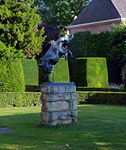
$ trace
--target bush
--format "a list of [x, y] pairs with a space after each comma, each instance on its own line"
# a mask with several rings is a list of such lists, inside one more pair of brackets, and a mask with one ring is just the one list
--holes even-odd
[[73, 75], [74, 73], [73, 80], [77, 86], [84, 86], [92, 88], [104, 88], [108, 87], [108, 74], [107, 70], [106, 59], [104, 58], [98, 58], [94, 57], [90, 58], [86, 57], [88, 58], [84, 57], [86, 58], [77, 58], [74, 62], [74, 68], [72, 64], [71, 68], [72, 66], [71, 72], [72, 70], [74, 71], [70, 74]]
[[75, 57], [103, 57], [110, 58], [111, 48], [110, 44], [111, 32], [103, 32], [99, 34], [92, 34], [89, 32], [81, 32], [74, 34], [74, 38], [71, 40], [69, 48], [72, 52]]
[[[56, 82], [69, 82], [70, 81], [68, 64], [67, 60], [66, 62], [64, 58], [60, 58], [58, 63], [54, 66], [54, 70], [53, 68], [51, 75], [50, 73], [50, 77], [51, 81]], [[41, 67], [39, 67], [39, 84], [41, 85], [43, 82], [44, 76], [43, 78], [44, 75], [42, 71]]]
[[70, 81], [69, 76], [68, 62], [67, 61], [66, 62], [64, 58], [60, 58], [58, 63], [54, 66], [54, 70], [52, 72], [50, 76], [50, 79], [54, 82], [69, 82]]
[[81, 105], [82, 103], [89, 104], [107, 104], [122, 105], [126, 105], [126, 93], [124, 92], [105, 92], [99, 91], [101, 92], [95, 91], [78, 91], [77, 93], [78, 101]]
[[36, 12], [37, 8], [31, 8], [30, 0], [24, 0], [26, 1], [20, 0], [4, 0], [0, 1], [0, 41], [2, 41], [6, 46], [10, 46], [14, 48], [16, 50], [15, 54], [16, 53], [21, 50], [22, 54], [26, 53], [28, 55], [34, 55], [40, 52], [41, 46], [45, 39], [46, 38], [42, 37], [44, 30], [42, 30], [39, 32], [37, 31], [38, 23], [41, 22], [40, 16], [36, 14]]
[[13, 106], [16, 107], [14, 106], [19, 107], [30, 106], [35, 105], [33, 106], [37, 105], [40, 105], [40, 94], [42, 93], [38, 92], [32, 92], [34, 93], [30, 92], [1, 92], [0, 95], [0, 107], [9, 107]]
[[[92, 91], [77, 91], [77, 95], [78, 103], [81, 104], [107, 104], [122, 105], [126, 105], [126, 99], [125, 101], [126, 93], [122, 92], [114, 92]], [[0, 95], [0, 107], [20, 107], [33, 106], [40, 105], [40, 99], [41, 93], [39, 92], [1, 92]]]
[[22, 61], [19, 59], [6, 59], [8, 60], [1, 59], [0, 62], [0, 92], [21, 92], [25, 91], [24, 73], [23, 72]]
[[34, 59], [24, 59], [23, 62], [23, 67], [25, 79], [25, 85], [38, 85], [38, 68], [37, 61]]
[[103, 32], [99, 34], [92, 34], [89, 32], [80, 32], [75, 34], [74, 37], [70, 43], [70, 47], [68, 48], [74, 53], [72, 54], [76, 57], [104, 57], [107, 59], [109, 74], [109, 82], [112, 83], [120, 84], [122, 81], [121, 73], [122, 69], [122, 68], [126, 63], [126, 35], [126, 25], [122, 24], [119, 24], [114, 26], [111, 32]]

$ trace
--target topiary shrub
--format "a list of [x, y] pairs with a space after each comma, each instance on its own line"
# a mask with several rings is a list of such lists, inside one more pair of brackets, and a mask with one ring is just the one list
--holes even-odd
[[104, 88], [108, 87], [108, 74], [107, 69], [106, 60], [105, 58], [101, 58], [91, 57], [93, 58], [88, 57], [84, 57], [82, 58], [77, 58], [75, 62], [75, 67], [73, 67], [73, 74], [74, 72], [73, 80], [77, 86], [83, 86], [93, 88]]
[[37, 61], [34, 59], [23, 59], [23, 67], [25, 79], [25, 85], [38, 85], [38, 68]]
[[[52, 82], [69, 82], [70, 81], [69, 72], [68, 64], [67, 60], [66, 62], [64, 58], [60, 58], [59, 61], [54, 67], [51, 74], [50, 73], [50, 78]], [[41, 67], [39, 67], [39, 85], [40, 85], [45, 81], [43, 79], [45, 78], [43, 77], [44, 75], [42, 71]]]
[[50, 79], [54, 82], [69, 82], [70, 81], [69, 76], [68, 62], [63, 58], [60, 58], [58, 63], [55, 65], [53, 70], [50, 76]]
[[0, 92], [21, 92], [25, 91], [25, 86], [24, 75], [23, 70], [22, 63], [21, 59], [15, 59], [11, 58], [13, 59], [6, 59], [8, 60], [1, 59], [0, 62]]

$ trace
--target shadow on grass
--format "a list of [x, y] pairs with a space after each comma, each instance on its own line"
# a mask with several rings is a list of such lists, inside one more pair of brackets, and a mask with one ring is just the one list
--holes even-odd
[[[108, 115], [109, 112], [100, 111], [105, 108], [99, 107], [99, 111], [95, 106], [91, 106], [87, 108], [81, 107], [79, 110], [78, 119], [78, 123], [76, 124], [65, 126], [61, 126], [51, 127], [43, 125], [42, 125], [41, 121], [41, 117], [40, 113], [18, 114], [8, 116], [4, 116], [0, 117], [0, 128], [4, 128], [7, 127], [14, 130], [16, 131], [12, 133], [0, 134], [0, 150], [12, 150], [16, 149], [23, 150], [27, 149], [34, 150], [90, 150], [125, 150], [126, 146], [126, 121], [120, 119], [116, 115], [114, 118], [112, 113]], [[107, 121], [110, 120], [112, 121]]]

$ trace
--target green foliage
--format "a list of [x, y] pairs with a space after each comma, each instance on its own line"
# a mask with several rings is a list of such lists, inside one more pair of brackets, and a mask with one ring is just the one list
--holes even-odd
[[22, 53], [20, 52], [22, 51], [17, 51], [17, 50], [11, 47], [7, 47], [4, 43], [0, 41], [0, 57], [3, 61], [4, 58], [4, 60], [12, 58], [16, 58], [20, 56], [21, 57], [22, 56], [23, 57]]
[[93, 87], [91, 88], [95, 87], [95, 88], [99, 87], [103, 88], [108, 87], [108, 75], [106, 63], [106, 59], [104, 58], [98, 58], [94, 57], [90, 58], [91, 57], [87, 57], [83, 58], [77, 58], [75, 61], [74, 67], [73, 69], [73, 73], [70, 74], [74, 74], [73, 79], [73, 81], [77, 84], [75, 85], [80, 86]]
[[50, 79], [54, 82], [69, 82], [69, 73], [68, 64], [67, 60], [66, 62], [64, 58], [60, 58], [59, 62], [55, 65], [53, 70], [50, 76]]
[[22, 63], [20, 59], [9, 59], [7, 60], [0, 60], [0, 92], [23, 92], [25, 89], [24, 75], [22, 65]]
[[72, 54], [76, 57], [105, 57], [107, 60], [108, 65], [109, 81], [111, 83], [121, 83], [121, 67], [123, 67], [126, 63], [126, 26], [122, 24], [118, 25], [115, 25], [112, 30], [111, 32], [103, 32], [99, 34], [93, 34], [93, 35], [88, 32], [84, 32], [76, 33], [74, 36], [74, 37], [70, 43], [70, 47], [68, 48], [74, 53]]
[[[39, 1], [41, 0], [35, 0], [34, 6], [35, 5], [36, 5], [42, 9], [37, 10], [42, 17], [43, 21], [47, 23], [55, 26], [59, 29], [61, 33], [63, 33], [65, 29], [65, 26], [69, 25], [74, 19], [74, 17], [78, 15], [87, 4], [88, 2], [88, 0], [70, 0], [72, 1], [66, 0], [62, 0], [64, 1], [58, 0], [47, 0], [49, 1], [44, 0], [45, 5], [42, 4], [44, 3]], [[40, 7], [41, 6], [43, 7]]]
[[110, 41], [111, 43], [111, 32], [105, 32], [98, 34], [92, 34], [89, 32], [80, 32], [75, 34], [73, 39], [71, 40], [70, 45], [69, 47], [75, 57], [106, 57], [108, 59], [110, 58], [111, 52]]
[[24, 106], [22, 107], [27, 106], [40, 105], [40, 93], [38, 92], [0, 92], [0, 107], [8, 107], [12, 106], [16, 107], [15, 106], [19, 107]]
[[100, 92], [96, 91], [78, 91], [77, 93], [78, 101], [79, 103], [94, 104], [107, 104], [122, 105], [126, 105], [126, 99], [125, 101], [126, 93], [124, 92], [108, 92], [98, 91]]
[[[125, 99], [126, 95], [125, 92], [114, 92], [92, 91], [77, 91], [77, 95], [78, 103], [80, 104], [84, 103], [89, 104], [107, 104], [122, 105], [126, 105], [126, 101]], [[1, 92], [0, 95], [0, 107], [6, 107], [15, 106], [19, 107], [40, 105], [40, 97], [41, 93], [39, 92]]]
[[121, 24], [114, 26], [112, 31], [111, 33], [112, 35], [111, 40], [111, 44], [110, 46], [112, 47], [111, 54], [111, 58], [116, 61], [118, 61], [120, 66], [123, 66], [126, 62], [126, 25], [122, 24]]
[[[56, 82], [69, 82], [69, 77], [70, 79], [69, 74], [68, 62], [63, 59], [65, 58], [60, 58], [59, 62], [55, 65], [53, 69], [51, 75], [50, 73], [50, 77], [51, 81]], [[44, 74], [40, 66], [39, 69], [39, 85], [41, 85], [44, 81]]]
[[30, 4], [31, 0], [25, 1], [26, 2], [19, 0], [21, 1], [13, 0], [2, 0], [0, 4], [0, 41], [4, 43], [7, 47], [13, 47], [15, 50], [15, 54], [18, 50], [22, 50], [23, 54], [28, 54], [32, 56], [40, 52], [42, 42], [44, 41], [44, 37], [42, 37], [42, 34], [45, 32], [42, 30], [39, 32], [37, 32], [37, 27], [39, 22], [41, 21], [39, 15], [36, 14], [36, 8], [31, 8], [29, 2]]
[[38, 85], [38, 70], [37, 61], [34, 59], [23, 59], [23, 67], [25, 79], [25, 85]]

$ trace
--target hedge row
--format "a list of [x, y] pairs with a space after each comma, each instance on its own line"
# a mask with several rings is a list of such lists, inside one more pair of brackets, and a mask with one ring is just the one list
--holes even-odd
[[[126, 105], [126, 93], [122, 92], [99, 92], [87, 91], [89, 92], [83, 91], [77, 91], [77, 96], [79, 105], [80, 104], [107, 104], [122, 105]], [[20, 107], [33, 106], [40, 105], [40, 97], [41, 93], [39, 92], [6, 92], [1, 92], [0, 95], [0, 107]]]
[[[70, 81], [69, 77], [70, 79], [69, 74], [68, 62], [63, 58], [60, 58], [58, 63], [55, 65], [54, 66], [52, 71], [50, 75], [50, 80], [53, 82], [69, 82]], [[40, 85], [44, 82], [43, 78], [44, 80], [44, 75], [42, 71], [42, 69], [43, 68], [39, 67], [39, 85]]]
[[2, 60], [1, 58], [0, 63], [0, 92], [24, 92], [25, 90], [24, 74], [23, 71], [22, 63], [21, 59], [14, 59]]
[[72, 52], [75, 58], [76, 57], [104, 57], [107, 59], [108, 67], [108, 75], [109, 83], [114, 83], [118, 84], [122, 82], [121, 72], [122, 65], [123, 67], [126, 63], [126, 50], [125, 52], [126, 46], [125, 42], [126, 26], [121, 24], [120, 25], [116, 25], [116, 27], [114, 27], [112, 32], [103, 32], [99, 34], [92, 34], [89, 32], [79, 32], [75, 34], [74, 33], [74, 38], [72, 39], [70, 43], [69, 48]]
[[104, 92], [102, 91], [107, 92], [126, 92], [126, 90], [124, 89], [108, 88], [90, 88], [79, 86], [77, 87], [77, 91], [99, 91]]
[[87, 91], [89, 92], [83, 91], [79, 91], [77, 92], [78, 102], [80, 104], [107, 104], [122, 105], [126, 105], [126, 93], [124, 92], [110, 92], [94, 91]]
[[34, 59], [23, 59], [22, 63], [23, 67], [24, 74], [25, 78], [25, 85], [38, 85], [38, 68], [37, 61]]
[[86, 87], [89, 88], [107, 88], [108, 86], [108, 74], [106, 60], [105, 58], [95, 57], [82, 57], [80, 58], [73, 58], [69, 59], [69, 66], [71, 79], [70, 80], [75, 83], [77, 87], [80, 86]]
[[69, 82], [70, 80], [69, 74], [68, 63], [64, 58], [60, 58], [58, 63], [54, 66], [54, 70], [52, 72], [50, 76], [50, 79], [54, 82]]
[[24, 107], [29, 106], [40, 105], [40, 97], [41, 93], [39, 92], [0, 92], [0, 107], [12, 107], [10, 106], [15, 107], [15, 106], [18, 107]]

